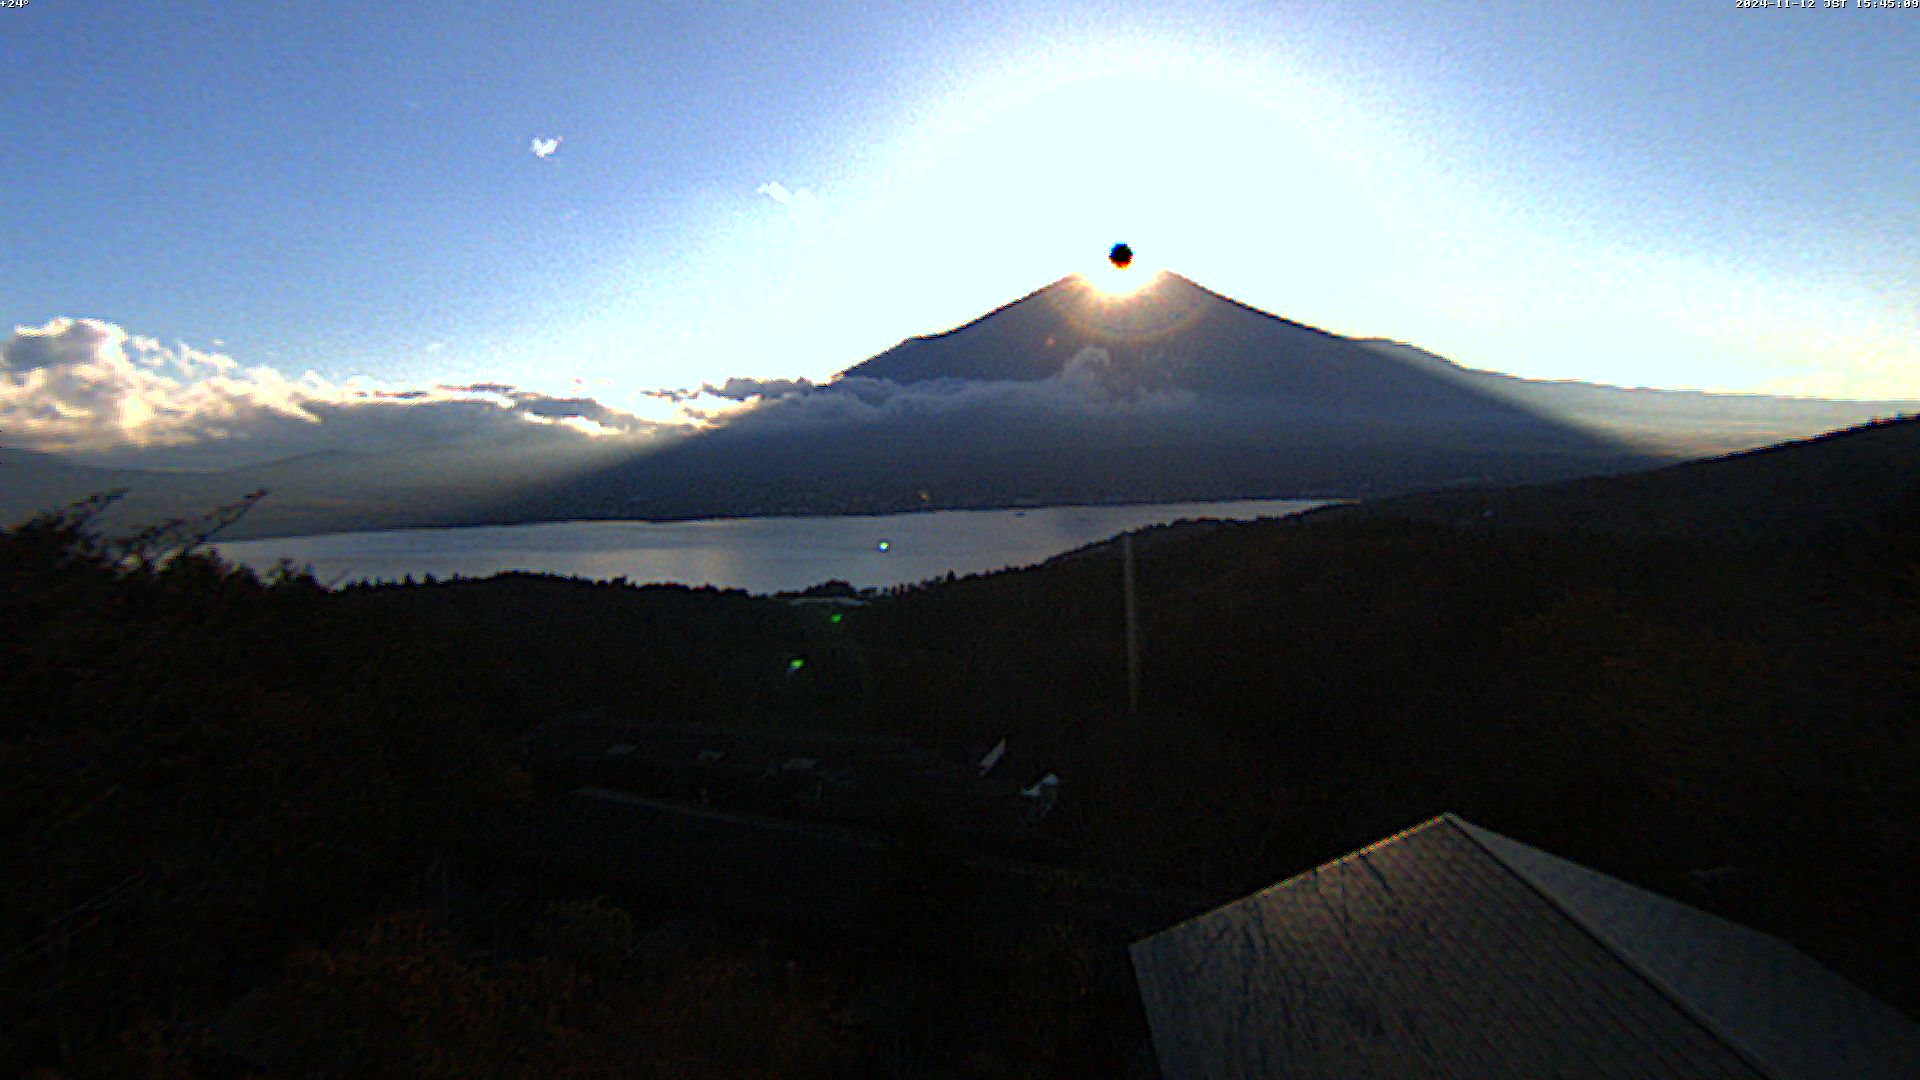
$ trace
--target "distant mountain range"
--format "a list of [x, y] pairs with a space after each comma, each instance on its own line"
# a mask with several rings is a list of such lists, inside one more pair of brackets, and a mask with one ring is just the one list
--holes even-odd
[[1313, 522], [1392, 519], [1436, 522], [1481, 531], [1517, 529], [1557, 529], [1636, 538], [1704, 541], [1722, 544], [1798, 543], [1826, 536], [1878, 529], [1908, 532], [1920, 549], [1920, 418], [1906, 418], [1841, 430], [1793, 442], [1621, 476], [1589, 477], [1548, 484], [1421, 493], [1319, 510], [1301, 520]]
[[[1640, 541], [1672, 541], [1711, 544], [1724, 549], [1801, 544], [1877, 532], [1905, 537], [1904, 548], [1920, 554], [1920, 416], [1861, 425], [1776, 445], [1621, 475], [1593, 476], [1536, 484], [1462, 487], [1332, 505], [1288, 517], [1249, 523], [1188, 521], [1135, 532], [1135, 547], [1141, 551], [1179, 545], [1219, 530], [1287, 530], [1379, 521], [1431, 523], [1473, 535], [1524, 532], [1582, 533]], [[1061, 562], [1112, 555], [1117, 536], [1054, 557]]]
[[688, 437], [655, 440], [648, 449], [596, 448], [536, 464], [470, 447], [412, 455], [321, 454], [218, 474], [91, 470], [47, 455], [0, 450], [0, 510], [10, 519], [108, 486], [133, 489], [122, 514], [134, 520], [207, 509], [259, 486], [274, 494], [229, 536], [424, 525], [499, 524], [548, 520], [897, 512], [920, 509], [1292, 496], [1364, 497], [1446, 487], [1531, 482], [1619, 472], [1775, 443], [1917, 408], [1915, 403], [1833, 401], [1638, 389], [1530, 380], [1469, 369], [1405, 344], [1335, 336], [1246, 306], [1165, 272], [1129, 296], [1107, 296], [1080, 276], [1065, 278], [952, 331], [908, 340], [820, 385], [768, 400]]

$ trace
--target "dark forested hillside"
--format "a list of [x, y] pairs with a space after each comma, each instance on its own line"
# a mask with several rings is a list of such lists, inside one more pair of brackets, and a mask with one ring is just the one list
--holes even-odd
[[620, 701], [616, 687], [678, 709], [723, 682], [749, 694], [759, 688], [737, 657], [758, 650], [771, 667], [795, 647], [779, 637], [793, 616], [783, 605], [742, 596], [502, 578], [481, 604], [493, 613], [464, 637], [436, 617], [440, 587], [416, 589], [423, 611], [401, 610], [377, 590], [339, 596], [291, 569], [259, 579], [196, 550], [191, 526], [118, 542], [93, 533], [98, 502], [0, 533], [0, 716], [0, 866], [0, 1073], [48, 1076], [671, 1076], [806, 1075], [841, 1051], [827, 965], [800, 979], [777, 978], [798, 948], [749, 929], [706, 941], [665, 968], [640, 963], [633, 915], [564, 888], [476, 907], [448, 870], [459, 841], [479, 823], [527, 802], [533, 789], [513, 750], [529, 720], [583, 699]]
[[[9, 1020], [0, 1036], [0, 1070], [50, 1064], [71, 1075], [166, 1074], [164, 1060], [204, 1044], [218, 1009], [258, 986], [297, 945], [323, 942], [361, 917], [401, 904], [437, 842], [463, 813], [525, 787], [457, 678], [458, 662], [388, 622], [352, 614], [308, 577], [285, 572], [266, 584], [157, 535], [144, 543], [112, 544], [88, 535], [90, 511], [28, 522], [0, 537], [0, 642], [7, 660], [0, 692], [0, 801], [4, 801], [4, 937], [0, 941], [0, 997]], [[452, 737], [465, 724], [480, 738]]]
[[1549, 484], [1472, 488], [1379, 500], [1322, 512], [1321, 517], [1418, 520], [1484, 529], [1573, 529], [1618, 535], [1762, 545], [1804, 541], [1828, 533], [1875, 526], [1913, 493], [1920, 454], [1920, 417], [1902, 417], [1839, 430], [1808, 439], [1616, 477], [1590, 477]]
[[[1136, 543], [1144, 645], [1142, 718], [1118, 722], [1125, 700], [1118, 551], [1110, 544], [1032, 570], [975, 578], [911, 595], [876, 611], [860, 625], [896, 724], [937, 731], [1004, 727], [1047, 740], [1090, 804], [1101, 859], [1230, 895], [1304, 868], [1441, 809], [1452, 809], [1667, 893], [1783, 934], [1915, 1011], [1920, 1005], [1920, 927], [1904, 909], [1920, 820], [1920, 580], [1920, 457], [1906, 451], [1917, 426], [1906, 421], [1730, 461], [1563, 487], [1416, 498], [1274, 522], [1165, 529]], [[1699, 505], [1780, 526], [1698, 528]], [[1511, 512], [1501, 528], [1455, 506], [1477, 497]]]
[[[85, 508], [0, 535], [0, 635], [10, 660], [0, 691], [0, 788], [9, 822], [0, 994], [14, 1023], [0, 1042], [0, 1068], [77, 1075], [760, 1075], [857, 1073], [884, 1045], [967, 1072], [1111, 1076], [1138, 1044], [1138, 1007], [1106, 988], [1126, 971], [1120, 945], [1041, 918], [991, 980], [897, 943], [936, 940], [928, 904], [904, 906], [860, 939], [607, 897], [593, 880], [447, 872], [465, 834], [538, 798], [519, 739], [550, 717], [590, 707], [638, 721], [885, 734], [928, 746], [1009, 740], [1024, 760], [1062, 776], [1060, 807], [1023, 857], [1221, 902], [1445, 810], [1788, 939], [1908, 1012], [1920, 1015], [1920, 862], [1920, 462], [1909, 421], [1685, 469], [1540, 489], [1460, 493], [1260, 523], [1171, 526], [1136, 538], [1144, 705], [1127, 715], [1119, 552], [1103, 544], [1030, 569], [929, 584], [861, 607], [803, 606], [733, 593], [524, 576], [327, 592], [292, 570], [263, 581], [158, 538], [118, 545], [89, 533]], [[880, 823], [912, 855], [910, 879], [943, 881], [944, 923], [969, 904], [932, 818]], [[863, 1017], [918, 970], [927, 978], [882, 1036]]]

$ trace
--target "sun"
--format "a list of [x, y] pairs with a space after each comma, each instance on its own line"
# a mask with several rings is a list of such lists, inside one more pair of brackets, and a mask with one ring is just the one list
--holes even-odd
[[1144, 264], [1130, 246], [1119, 242], [1111, 248], [1105, 259], [1081, 275], [1099, 292], [1109, 298], [1123, 298], [1136, 292], [1157, 275]]

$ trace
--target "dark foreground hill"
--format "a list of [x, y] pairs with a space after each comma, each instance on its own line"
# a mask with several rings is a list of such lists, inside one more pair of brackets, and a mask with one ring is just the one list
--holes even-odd
[[1920, 460], [1920, 419], [1908, 418], [1830, 433], [1805, 440], [1703, 461], [1608, 478], [1586, 478], [1553, 484], [1499, 488], [1480, 487], [1383, 499], [1321, 512], [1317, 520], [1401, 519], [1500, 529], [1578, 529], [1625, 536], [1662, 537], [1755, 544], [1796, 542], [1833, 532], [1872, 526], [1915, 492], [1915, 462]]
[[[1145, 715], [1126, 722], [1119, 561], [1112, 544], [1035, 568], [934, 587], [873, 611], [860, 624], [882, 701], [909, 699], [894, 722], [939, 732], [1009, 729], [1047, 740], [1088, 802], [1101, 857], [1234, 894], [1307, 867], [1449, 806], [1673, 896], [1782, 933], [1914, 1012], [1920, 1008], [1920, 926], [1897, 899], [1916, 888], [1910, 856], [1920, 838], [1920, 675], [1910, 661], [1920, 643], [1920, 456], [1910, 452], [1919, 424], [1909, 420], [1727, 460], [1543, 489], [1405, 498], [1274, 522], [1162, 528], [1138, 545]], [[1757, 526], [1714, 529], [1698, 507]], [[1468, 499], [1503, 499], [1493, 520]]]
[[[931, 585], [861, 608], [807, 607], [733, 594], [525, 577], [327, 592], [294, 574], [264, 585], [199, 558], [125, 568], [74, 528], [54, 523], [0, 534], [0, 643], [16, 661], [0, 681], [0, 787], [10, 822], [0, 960], [0, 1069], [110, 1075], [280, 1076], [352, 1073], [444, 1076], [849, 1075], [905, 1060], [905, 1074], [1123, 1075], [1142, 1031], [1122, 949], [1044, 904], [1011, 936], [991, 976], [946, 951], [940, 905], [967, 905], [965, 838], [929, 807], [888, 826], [902, 879], [939, 887], [852, 934], [794, 928], [713, 899], [634, 899], [616, 887], [646, 868], [539, 874], [461, 856], [457, 837], [482, 823], [543, 808], [520, 738], [554, 714], [593, 704], [642, 722], [874, 732], [927, 745], [1000, 739], [1062, 777], [1059, 805], [1015, 857], [1224, 902], [1447, 808], [1641, 885], [1783, 936], [1910, 1014], [1920, 1014], [1920, 698], [1920, 557], [1910, 520], [1920, 482], [1910, 421], [1719, 462], [1507, 496], [1499, 528], [1439, 497], [1276, 522], [1158, 530], [1137, 546], [1144, 708], [1127, 716], [1118, 555], [1107, 547], [1033, 568]], [[1793, 529], [1701, 530], [1694, 506], [1757, 520], [1785, 508]], [[1595, 531], [1611, 504], [1633, 529]]]

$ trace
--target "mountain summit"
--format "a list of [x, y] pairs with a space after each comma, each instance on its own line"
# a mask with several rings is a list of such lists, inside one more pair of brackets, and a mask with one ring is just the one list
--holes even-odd
[[[1468, 368], [1413, 346], [1387, 340], [1346, 338], [1248, 306], [1169, 271], [1159, 271], [1133, 292], [1113, 296], [1078, 274], [1061, 279], [950, 331], [912, 338], [842, 373], [842, 380], [873, 379], [906, 386], [941, 381], [1037, 383], [1068, 378], [1099, 388], [1109, 399], [1172, 391], [1203, 397], [1237, 415], [1251, 410], [1296, 430], [1329, 424], [1348, 431], [1389, 424], [1446, 429], [1447, 438], [1498, 438], [1519, 454], [1550, 445], [1580, 453], [1628, 450], [1669, 457], [1706, 456], [1810, 435], [1915, 407], [1913, 402], [1854, 402], [1625, 388], [1582, 382], [1533, 380]], [[1559, 343], [1542, 340], [1541, 353], [1550, 354]]]
[[1238, 303], [1171, 272], [1159, 272], [1125, 295], [1108, 293], [1083, 276], [1066, 277], [948, 332], [913, 338], [848, 369], [831, 382], [757, 404], [669, 447], [539, 490], [493, 515], [499, 521], [593, 517], [660, 518], [788, 513], [853, 513], [1068, 503], [1374, 495], [1460, 485], [1538, 481], [1624, 471], [1831, 430], [1890, 411], [1883, 405], [1623, 389], [1590, 384], [1540, 382], [1469, 369], [1406, 344], [1342, 337]]
[[1455, 411], [1466, 408], [1483, 415], [1493, 401], [1463, 388], [1465, 369], [1422, 353], [1423, 362], [1379, 348], [1383, 343], [1348, 339], [1255, 309], [1213, 292], [1178, 274], [1162, 271], [1131, 293], [1110, 296], [1081, 275], [1069, 276], [953, 330], [910, 339], [846, 371], [842, 378], [871, 378], [906, 384], [942, 379], [981, 381], [1037, 381], [1058, 377], [1077, 365], [1095, 367], [1108, 386], [1124, 390], [1182, 389], [1198, 393], [1317, 406], [1343, 406], [1368, 412]]

